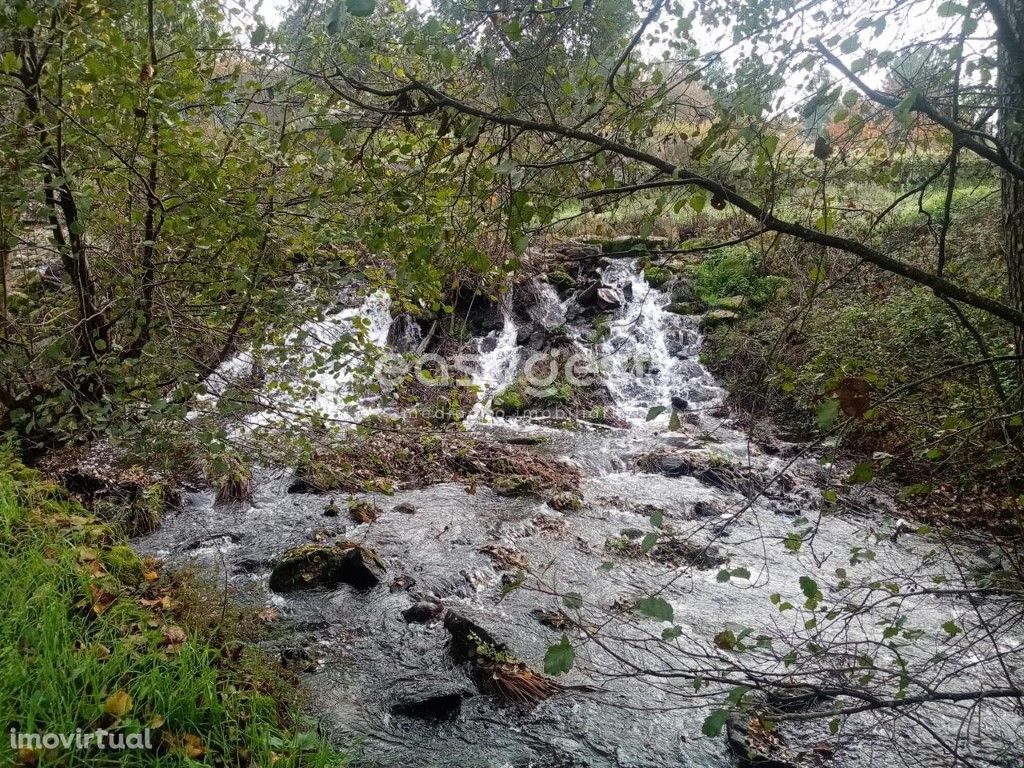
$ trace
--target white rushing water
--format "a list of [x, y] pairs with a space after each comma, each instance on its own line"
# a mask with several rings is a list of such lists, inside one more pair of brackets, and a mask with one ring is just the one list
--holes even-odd
[[[674, 396], [689, 401], [691, 409], [706, 408], [719, 403], [725, 394], [698, 359], [701, 343], [701, 336], [696, 318], [682, 316], [666, 311], [670, 296], [649, 286], [637, 261], [618, 261], [608, 267], [603, 274], [604, 282], [619, 289], [626, 299], [609, 324], [608, 337], [598, 348], [598, 363], [606, 384], [614, 399], [619, 414], [635, 423], [645, 422], [650, 407], [668, 406]], [[667, 420], [669, 416], [667, 411], [660, 419]]]
[[478, 399], [466, 420], [467, 426], [487, 421], [492, 418], [491, 411], [494, 396], [513, 382], [518, 366], [519, 351], [518, 342], [518, 328], [508, 308], [503, 311], [503, 325], [501, 331], [494, 331], [479, 341], [473, 384], [478, 390]]

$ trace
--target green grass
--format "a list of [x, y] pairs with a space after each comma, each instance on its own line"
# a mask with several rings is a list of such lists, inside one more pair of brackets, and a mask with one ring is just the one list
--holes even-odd
[[[347, 760], [306, 728], [296, 714], [296, 689], [240, 635], [217, 624], [239, 626], [236, 615], [221, 612], [221, 599], [204, 601], [217, 607], [216, 618], [201, 619], [203, 601], [196, 602], [195, 583], [171, 582], [146, 568], [111, 528], [98, 522], [56, 489], [0, 451], [0, 725], [0, 760], [5, 764], [77, 766], [162, 766], [203, 765], [238, 766], [344, 766]], [[10, 732], [71, 734], [103, 728], [119, 734], [137, 733], [149, 725], [153, 750], [66, 749], [17, 751], [12, 748]]]

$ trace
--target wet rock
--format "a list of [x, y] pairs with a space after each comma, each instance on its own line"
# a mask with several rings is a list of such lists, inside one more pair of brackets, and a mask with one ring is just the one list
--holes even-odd
[[370, 589], [381, 581], [385, 568], [378, 555], [372, 550], [352, 542], [345, 541], [332, 545], [309, 544], [288, 550], [274, 567], [270, 577], [270, 589], [276, 592], [289, 592], [303, 589], [334, 588], [344, 583], [360, 590]]
[[374, 522], [380, 516], [381, 512], [380, 508], [372, 502], [368, 501], [354, 501], [349, 504], [349, 512], [353, 519], [362, 524], [368, 524]]
[[479, 552], [486, 555], [492, 559], [498, 569], [527, 569], [529, 565], [527, 558], [525, 554], [516, 550], [496, 544], [487, 544], [478, 549]]
[[425, 601], [421, 601], [414, 604], [402, 612], [403, 619], [408, 623], [430, 623], [438, 619], [444, 610], [444, 606], [437, 602]]
[[595, 281], [577, 295], [577, 304], [586, 307], [595, 308], [601, 311], [610, 311], [620, 308], [623, 304], [623, 296], [614, 288]]
[[571, 622], [564, 612], [557, 609], [553, 610], [535, 609], [530, 612], [530, 615], [542, 625], [557, 630], [565, 630], [571, 626]]
[[684, 538], [669, 537], [659, 539], [651, 553], [651, 558], [656, 561], [676, 566], [685, 565], [701, 570], [707, 570], [717, 567], [726, 563], [728, 559], [714, 546], [690, 541]]
[[788, 757], [791, 753], [780, 735], [775, 731], [767, 731], [757, 717], [751, 717], [745, 713], [734, 713], [727, 719], [725, 729], [727, 746], [734, 757], [739, 768], [796, 768], [796, 763]]
[[721, 503], [715, 501], [699, 500], [694, 505], [692, 511], [694, 517], [704, 518], [713, 517], [721, 517], [729, 512]]
[[679, 396], [673, 396], [670, 401], [673, 408], [680, 411], [685, 411], [689, 409], [689, 404], [687, 400]]
[[402, 502], [394, 506], [391, 511], [399, 513], [412, 515], [417, 513], [416, 507], [410, 503], [406, 502]]
[[388, 332], [388, 346], [400, 353], [412, 352], [417, 350], [423, 339], [424, 331], [416, 317], [409, 313], [402, 313], [394, 318]]
[[549, 438], [545, 435], [520, 435], [506, 438], [503, 442], [510, 445], [519, 445], [532, 446], [545, 444], [549, 442]]
[[444, 626], [450, 636], [448, 647], [449, 654], [457, 661], [462, 662], [470, 661], [478, 657], [480, 646], [485, 646], [495, 652], [507, 652], [507, 646], [499, 641], [489, 632], [477, 623], [462, 614], [449, 610], [444, 616]]
[[417, 582], [413, 577], [407, 575], [403, 575], [394, 579], [388, 589], [393, 593], [410, 589], [415, 586]]
[[501, 496], [516, 497], [523, 497], [537, 494], [542, 488], [540, 481], [535, 478], [522, 475], [499, 475], [491, 480], [490, 484], [495, 493]]
[[294, 647], [282, 649], [278, 657], [283, 668], [300, 672], [309, 672], [316, 668], [317, 662], [317, 656], [309, 647]]
[[463, 700], [472, 693], [462, 689], [456, 689], [429, 694], [419, 697], [409, 698], [398, 702], [391, 707], [391, 714], [399, 716], [436, 721], [453, 719], [459, 715]]
[[569, 491], [565, 491], [557, 494], [548, 501], [548, 506], [558, 511], [566, 512], [569, 511], [580, 511], [583, 507], [583, 502], [581, 497], [576, 493]]

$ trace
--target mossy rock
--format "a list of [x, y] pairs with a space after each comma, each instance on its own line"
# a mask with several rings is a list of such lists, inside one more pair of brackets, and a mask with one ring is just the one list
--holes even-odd
[[665, 307], [665, 311], [680, 315], [689, 316], [698, 314], [698, 310], [694, 304], [689, 302], [681, 302], [677, 303], [671, 303]]
[[105, 569], [124, 585], [135, 585], [143, 582], [145, 571], [145, 566], [141, 558], [129, 545], [115, 545], [101, 555], [101, 561]]
[[360, 523], [367, 524], [374, 522], [381, 515], [381, 510], [376, 504], [371, 501], [361, 500], [354, 500], [348, 504], [349, 512], [353, 519]]
[[557, 494], [548, 501], [548, 506], [556, 510], [564, 512], [571, 511], [579, 511], [583, 509], [583, 503], [582, 498], [576, 493], [569, 491], [564, 491]]
[[724, 297], [718, 299], [713, 302], [713, 308], [727, 310], [738, 311], [749, 305], [749, 300], [744, 295], [736, 295], [732, 296]]
[[550, 272], [547, 275], [548, 282], [557, 289], [564, 291], [570, 290], [576, 287], [577, 282], [573, 277], [563, 270], [558, 269]]
[[492, 488], [498, 495], [510, 497], [524, 497], [538, 494], [542, 489], [540, 481], [535, 478], [522, 475], [499, 475], [491, 480], [490, 484]]
[[304, 589], [332, 589], [344, 583], [361, 590], [369, 589], [379, 584], [386, 569], [378, 555], [373, 550], [348, 541], [343, 541], [333, 545], [310, 544], [288, 550], [274, 567], [270, 577], [270, 589], [276, 592], [288, 592]]
[[667, 238], [655, 236], [644, 237], [629, 235], [622, 235], [616, 237], [599, 241], [604, 253], [624, 254], [630, 252], [635, 252], [639, 253], [663, 249], [668, 243]]
[[651, 265], [644, 268], [644, 277], [647, 283], [654, 289], [662, 289], [673, 277], [672, 271], [655, 265]]
[[702, 317], [703, 324], [709, 328], [717, 327], [723, 325], [731, 325], [739, 318], [738, 314], [734, 311], [726, 309], [714, 309], [705, 313]]
[[526, 406], [526, 401], [524, 395], [516, 385], [513, 385], [495, 395], [492, 401], [492, 410], [502, 412], [508, 414], [514, 414], [522, 412]]

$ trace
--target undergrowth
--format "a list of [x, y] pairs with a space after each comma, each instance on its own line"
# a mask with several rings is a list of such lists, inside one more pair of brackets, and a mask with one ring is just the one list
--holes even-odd
[[[0, 722], [4, 730], [0, 751], [3, 764], [89, 766], [344, 766], [348, 761], [300, 721], [296, 687], [250, 643], [255, 639], [233, 605], [197, 595], [197, 581], [183, 582], [158, 573], [153, 563], [143, 563], [111, 527], [99, 522], [57, 488], [0, 451]], [[91, 733], [102, 727], [119, 739], [149, 729], [149, 749], [118, 750], [90, 748], [14, 748], [9, 734], [62, 734]], [[201, 605], [216, 605], [215, 613], [198, 609]]]

